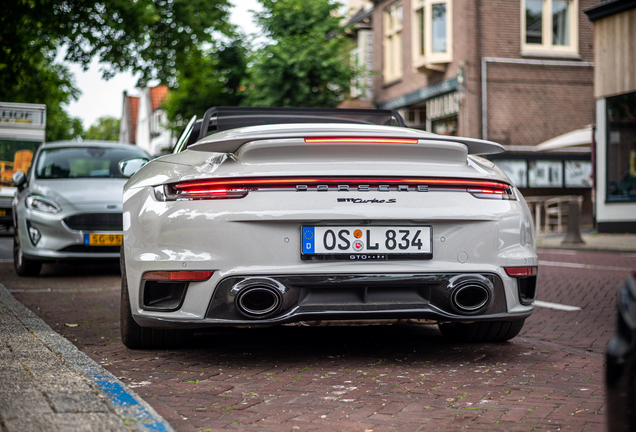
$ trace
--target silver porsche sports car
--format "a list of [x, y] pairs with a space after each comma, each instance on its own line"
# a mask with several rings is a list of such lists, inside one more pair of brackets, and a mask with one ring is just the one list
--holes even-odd
[[15, 233], [14, 240], [14, 267], [19, 276], [37, 276], [44, 261], [119, 258], [122, 233], [122, 191], [127, 179], [120, 171], [119, 164], [123, 160], [140, 158], [146, 161], [151, 158], [145, 151], [133, 145], [120, 143], [92, 141], [44, 143], [38, 150], [28, 174], [21, 171], [15, 173], [13, 179], [18, 191], [13, 203], [13, 209]]
[[538, 262], [531, 215], [522, 196], [505, 174], [489, 161], [476, 155], [502, 152], [502, 145], [482, 140], [437, 135], [405, 127], [403, 119], [394, 111], [352, 110], [227, 108], [211, 108], [199, 122], [192, 121], [180, 136], [176, 153], [156, 159], [139, 170], [124, 187], [123, 218], [121, 333], [124, 344], [132, 348], [170, 346], [189, 337], [193, 329], [215, 326], [251, 326], [374, 323], [436, 323], [445, 337], [458, 341], [507, 341], [518, 334], [534, 306]]

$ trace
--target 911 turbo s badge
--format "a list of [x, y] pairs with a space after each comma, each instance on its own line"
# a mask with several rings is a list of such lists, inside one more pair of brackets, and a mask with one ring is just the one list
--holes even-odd
[[388, 200], [381, 199], [379, 200], [375, 198], [373, 199], [350, 198], [349, 198], [338, 198], [337, 201], [339, 202], [360, 203], [396, 203], [396, 199], [392, 198], [393, 199], [386, 199]]

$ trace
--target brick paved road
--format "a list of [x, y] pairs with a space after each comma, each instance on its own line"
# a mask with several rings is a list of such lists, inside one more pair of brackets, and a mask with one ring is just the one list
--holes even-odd
[[255, 330], [241, 329], [220, 330], [200, 335], [192, 348], [179, 351], [129, 351], [120, 344], [118, 332], [119, 276], [116, 266], [109, 269], [45, 266], [42, 278], [16, 278], [10, 263], [0, 263], [0, 279], [16, 297], [106, 368], [130, 385], [179, 431], [213, 430], [276, 431], [328, 431], [503, 430], [604, 431], [603, 350], [614, 328], [615, 293], [631, 268], [636, 268], [636, 255], [555, 251], [541, 251], [540, 300], [583, 307], [578, 313], [539, 308], [527, 322], [521, 335], [508, 344], [456, 345], [443, 341], [435, 326], [397, 326], [350, 328], [307, 328], [287, 327]]

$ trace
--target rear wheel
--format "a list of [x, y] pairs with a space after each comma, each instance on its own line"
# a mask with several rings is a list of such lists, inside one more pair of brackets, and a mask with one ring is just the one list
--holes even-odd
[[13, 240], [13, 249], [14, 267], [16, 272], [18, 276], [39, 276], [42, 266], [42, 262], [34, 260], [28, 259], [23, 254], [17, 231], [16, 228]]
[[183, 347], [187, 345], [191, 342], [193, 333], [191, 330], [175, 329], [160, 329], [143, 327], [136, 323], [132, 315], [130, 300], [127, 283], [126, 273], [122, 258], [122, 263], [121, 272], [122, 276], [121, 291], [120, 320], [120, 330], [122, 342], [125, 346], [131, 349], [153, 349]]
[[511, 321], [488, 321], [468, 323], [445, 323], [439, 325], [440, 330], [445, 338], [451, 341], [458, 342], [505, 342], [517, 336], [525, 323], [525, 319]]

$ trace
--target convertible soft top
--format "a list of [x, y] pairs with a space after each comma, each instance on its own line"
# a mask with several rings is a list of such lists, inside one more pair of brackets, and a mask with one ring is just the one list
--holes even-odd
[[244, 107], [212, 107], [205, 112], [199, 133], [198, 139], [202, 139], [211, 132], [218, 132], [250, 126], [278, 124], [307, 123], [345, 123], [407, 127], [401, 115], [393, 110], [347, 109], [317, 108]]

